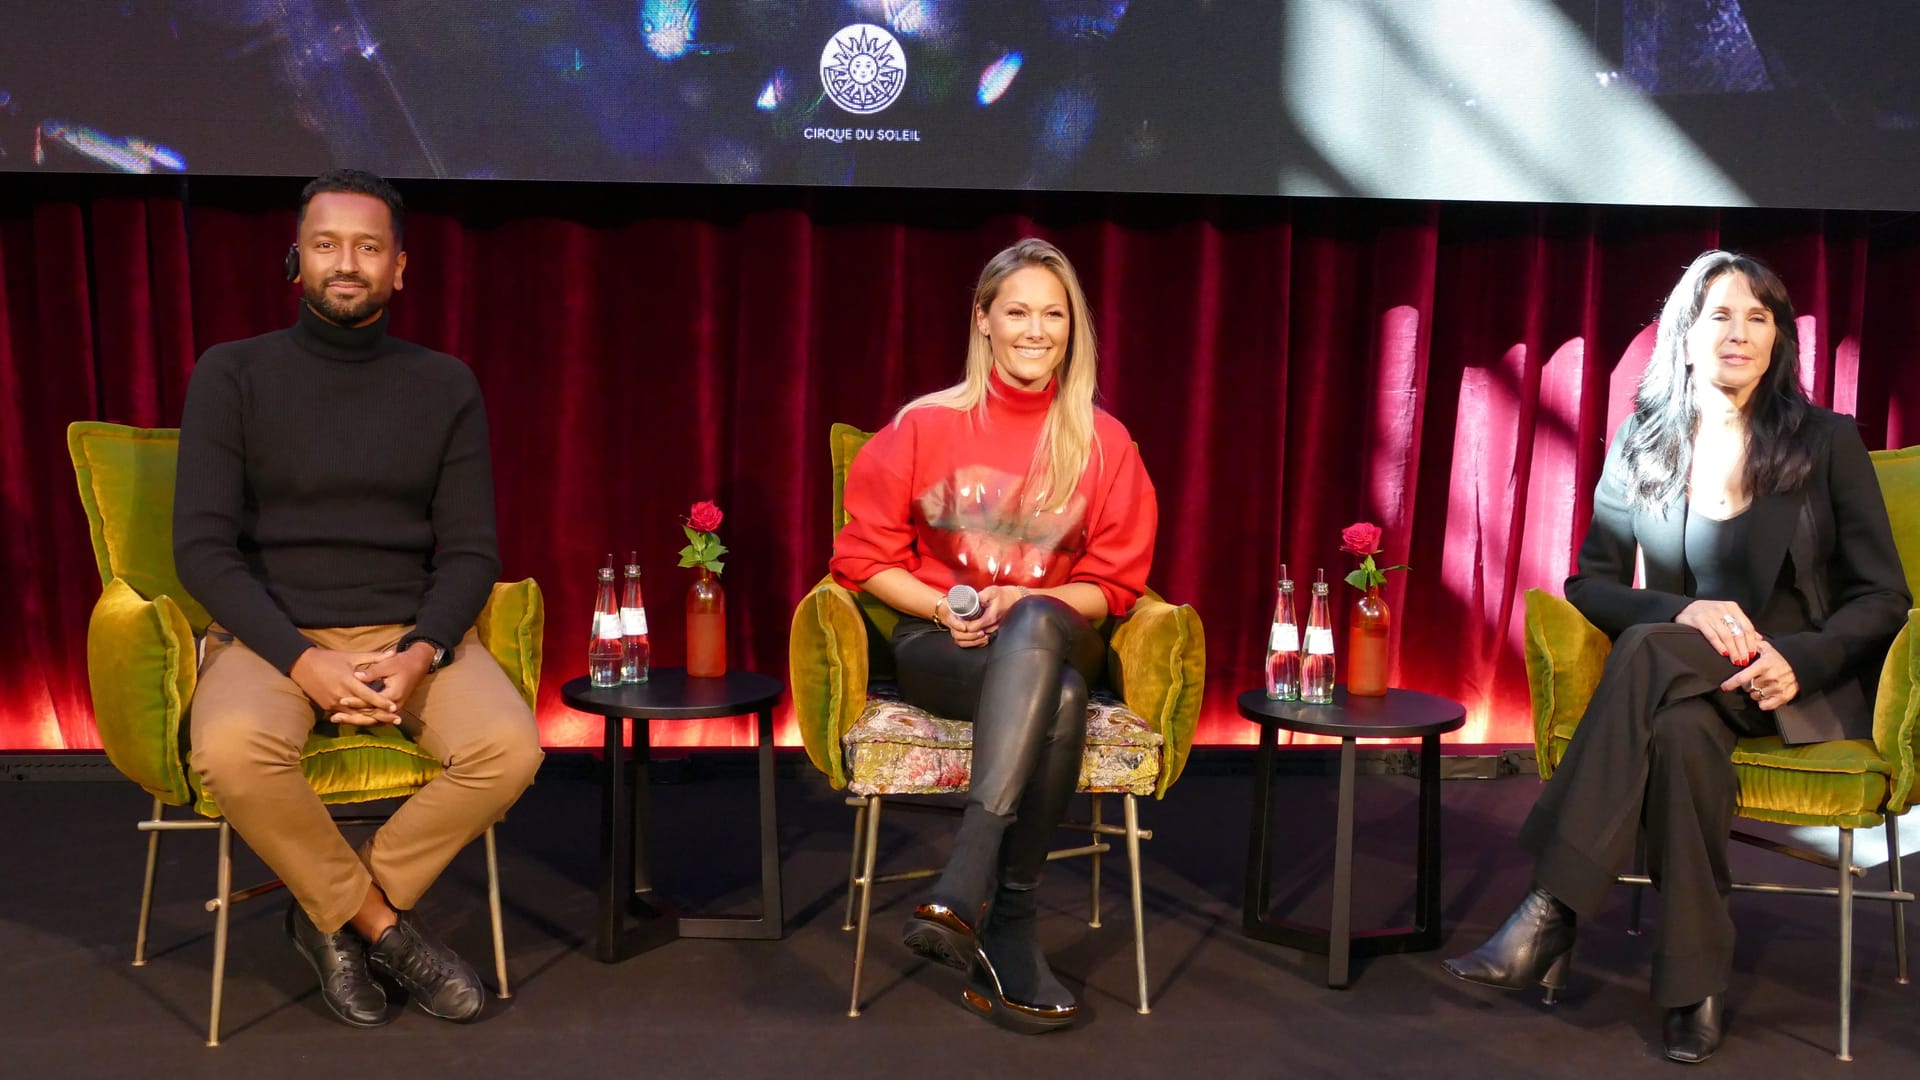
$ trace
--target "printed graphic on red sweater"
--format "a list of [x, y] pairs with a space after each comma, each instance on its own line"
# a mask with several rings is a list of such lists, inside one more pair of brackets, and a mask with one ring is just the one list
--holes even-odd
[[1087, 547], [1087, 500], [1077, 492], [1058, 510], [1038, 510], [1024, 497], [1025, 477], [982, 466], [968, 466], [918, 495], [915, 503], [932, 531], [927, 557], [953, 568], [961, 581], [977, 585], [1005, 584], [1044, 587], [1064, 582], [1071, 566]]

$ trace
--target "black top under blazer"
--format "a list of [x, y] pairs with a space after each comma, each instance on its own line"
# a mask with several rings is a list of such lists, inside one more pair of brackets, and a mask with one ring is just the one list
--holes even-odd
[[[1789, 744], [1872, 737], [1872, 701], [1888, 646], [1905, 622], [1912, 602], [1873, 465], [1852, 418], [1812, 406], [1799, 434], [1812, 452], [1812, 469], [1801, 486], [1790, 492], [1757, 496], [1747, 512], [1753, 515], [1747, 574], [1762, 605], [1780, 577], [1783, 559], [1791, 559], [1793, 583], [1814, 629], [1768, 638], [1793, 669], [1801, 689], [1795, 700], [1774, 711], [1783, 740]], [[1635, 624], [1670, 622], [1695, 598], [1686, 595], [1685, 514], [1682, 503], [1658, 512], [1629, 506], [1624, 448], [1634, 421], [1631, 417], [1617, 430], [1596, 490], [1592, 521], [1579, 554], [1577, 572], [1565, 582], [1565, 597], [1611, 639]], [[1643, 568], [1643, 588], [1633, 588], [1637, 549]]]

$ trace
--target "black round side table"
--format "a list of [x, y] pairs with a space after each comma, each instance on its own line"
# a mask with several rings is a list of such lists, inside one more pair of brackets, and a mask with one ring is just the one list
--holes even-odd
[[[1242, 927], [1248, 936], [1329, 956], [1328, 986], [1343, 989], [1349, 984], [1350, 957], [1430, 950], [1440, 946], [1441, 839], [1439, 773], [1440, 735], [1462, 727], [1466, 711], [1459, 702], [1415, 691], [1390, 688], [1383, 697], [1353, 697], [1337, 687], [1331, 704], [1269, 699], [1263, 690], [1249, 690], [1238, 697], [1239, 713], [1260, 726]], [[1353, 932], [1350, 925], [1353, 815], [1356, 738], [1420, 737], [1419, 811], [1415, 919], [1412, 927]], [[1271, 866], [1271, 793], [1275, 747], [1280, 729], [1341, 739], [1331, 922], [1326, 929], [1272, 919], [1268, 915]]]
[[[572, 709], [605, 717], [602, 775], [600, 922], [595, 956], [603, 962], [615, 962], [679, 937], [777, 939], [784, 931], [775, 797], [773, 707], [785, 689], [778, 678], [734, 669], [717, 678], [690, 678], [682, 668], [653, 668], [647, 682], [594, 688], [585, 676], [568, 681], [562, 688], [562, 700]], [[757, 714], [757, 736], [762, 912], [757, 916], [723, 915], [679, 916], [657, 897], [650, 876], [650, 802], [645, 770], [650, 756], [649, 720], [705, 719], [750, 714]], [[632, 756], [626, 758], [624, 733], [632, 719]], [[640, 916], [641, 924], [629, 931], [628, 913]]]

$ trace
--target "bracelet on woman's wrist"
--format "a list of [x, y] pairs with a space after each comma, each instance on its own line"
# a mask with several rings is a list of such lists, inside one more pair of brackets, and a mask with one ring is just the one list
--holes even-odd
[[932, 610], [931, 621], [944, 629], [950, 629], [941, 617], [940, 612], [941, 605], [947, 602], [945, 597], [938, 597], [935, 601]]

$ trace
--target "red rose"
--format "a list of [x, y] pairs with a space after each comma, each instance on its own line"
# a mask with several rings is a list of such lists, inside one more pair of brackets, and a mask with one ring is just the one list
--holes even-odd
[[1342, 549], [1359, 556], [1369, 556], [1380, 552], [1381, 527], [1371, 523], [1359, 522], [1342, 529]]
[[688, 521], [689, 526], [697, 531], [710, 532], [717, 530], [723, 519], [723, 513], [713, 501], [700, 501], [691, 506]]

